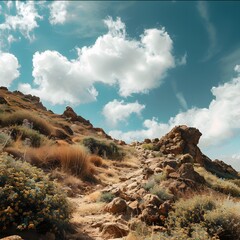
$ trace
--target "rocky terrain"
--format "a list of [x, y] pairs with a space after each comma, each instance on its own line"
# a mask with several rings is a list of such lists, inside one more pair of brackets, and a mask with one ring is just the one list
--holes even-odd
[[[146, 139], [142, 142], [135, 142], [128, 145], [122, 141], [113, 139], [100, 128], [93, 127], [89, 121], [77, 115], [71, 107], [67, 107], [62, 115], [55, 114], [44, 107], [38, 97], [23, 94], [17, 91], [13, 93], [2, 87], [0, 91], [1, 156], [10, 155], [17, 161], [24, 161], [40, 168], [49, 175], [50, 180], [55, 179], [66, 194], [72, 209], [67, 228], [59, 234], [51, 230], [38, 231], [39, 226], [31, 227], [33, 223], [28, 222], [28, 226], [21, 231], [11, 223], [4, 225], [5, 217], [1, 214], [9, 209], [5, 204], [0, 205], [0, 237], [5, 240], [24, 239], [94, 239], [98, 240], [111, 239], [210, 239], [240, 239], [240, 178], [239, 173], [230, 166], [219, 160], [211, 160], [201, 152], [198, 146], [199, 139], [202, 135], [198, 129], [182, 125], [174, 127], [167, 135], [154, 139]], [[81, 158], [85, 157], [80, 169], [77, 170], [76, 156], [70, 154], [77, 152], [76, 147], [87, 148], [86, 156], [81, 152]], [[1, 188], [5, 187], [2, 177], [0, 180]], [[63, 159], [63, 155], [69, 151], [68, 157]], [[14, 202], [10, 207], [16, 210]], [[18, 221], [22, 214], [18, 213]], [[45, 121], [40, 122], [39, 117]], [[2, 203], [4, 199], [0, 194]]]

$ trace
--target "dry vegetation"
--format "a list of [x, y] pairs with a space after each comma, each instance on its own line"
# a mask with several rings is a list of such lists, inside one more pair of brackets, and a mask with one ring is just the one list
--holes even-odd
[[54, 131], [54, 129], [52, 125], [42, 117], [39, 116], [29, 111], [23, 110], [18, 110], [18, 111], [11, 113], [1, 113], [0, 116], [0, 122], [2, 125], [3, 126], [7, 126], [22, 125], [24, 119], [28, 119], [29, 122], [33, 124], [32, 128], [47, 136], [51, 135]]
[[87, 180], [94, 180], [94, 168], [93, 164], [89, 161], [89, 154], [83, 146], [77, 145], [59, 146], [53, 145], [55, 146], [46, 146], [38, 148], [28, 148], [26, 151], [25, 157], [27, 161], [36, 166], [46, 169], [52, 169], [59, 168], [63, 171], [81, 178]]
[[[232, 181], [227, 180], [218, 178], [218, 177], [207, 171], [204, 168], [200, 167], [195, 167], [195, 169], [200, 175], [204, 177], [206, 181], [208, 186], [213, 189], [217, 191], [221, 192], [225, 194], [229, 194], [232, 196], [236, 197], [240, 197], [240, 187]], [[238, 182], [238, 181], [239, 180], [235, 181]]]

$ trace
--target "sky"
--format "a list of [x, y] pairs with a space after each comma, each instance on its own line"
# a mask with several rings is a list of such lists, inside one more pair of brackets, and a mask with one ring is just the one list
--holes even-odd
[[95, 1], [0, 1], [0, 85], [29, 94], [39, 96], [46, 107], [61, 115], [66, 106], [70, 106], [81, 116], [91, 121], [94, 126], [103, 128], [112, 137], [130, 142], [147, 138], [161, 137], [177, 125], [183, 124], [197, 128], [203, 133], [199, 145], [203, 153], [214, 159], [220, 159], [240, 170], [240, 35], [238, 24], [240, 20], [240, 1], [203, 1]]

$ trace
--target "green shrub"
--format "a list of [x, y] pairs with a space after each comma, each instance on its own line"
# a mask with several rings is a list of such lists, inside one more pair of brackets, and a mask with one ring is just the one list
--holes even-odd
[[10, 146], [12, 142], [11, 137], [7, 134], [3, 132], [0, 132], [0, 147], [2, 148]]
[[109, 192], [103, 192], [100, 197], [99, 200], [99, 201], [103, 202], [107, 202], [108, 203], [112, 201], [115, 197], [115, 195], [113, 193]]
[[240, 187], [234, 183], [237, 183], [237, 181], [233, 182], [232, 181], [219, 178], [211, 173], [205, 170], [204, 168], [200, 167], [196, 167], [195, 170], [202, 176], [203, 176], [206, 181], [208, 186], [213, 189], [217, 191], [221, 192], [225, 194], [229, 194], [235, 197], [240, 197]]
[[123, 158], [123, 154], [120, 151], [116, 144], [112, 143], [113, 142], [107, 143], [103, 142], [93, 138], [87, 138], [83, 139], [83, 145], [87, 147], [93, 155], [94, 154], [98, 155], [104, 158], [115, 159], [121, 159]]
[[172, 198], [174, 197], [171, 193], [170, 194], [168, 190], [158, 185], [155, 185], [154, 187], [150, 189], [150, 193], [156, 195], [161, 199], [165, 201], [166, 200], [174, 199]]
[[70, 208], [65, 196], [55, 183], [49, 180], [48, 176], [41, 170], [25, 162], [17, 161], [5, 154], [1, 154], [0, 157], [0, 204], [0, 231], [6, 230], [14, 228], [17, 230], [35, 229], [40, 232], [45, 231], [49, 231], [51, 230], [61, 235], [60, 233], [68, 224], [70, 216]]
[[148, 191], [154, 187], [156, 183], [155, 183], [154, 179], [150, 179], [148, 182], [143, 185], [143, 188]]
[[190, 199], [182, 199], [177, 202], [174, 207], [175, 210], [169, 213], [168, 220], [168, 227], [171, 233], [177, 232], [184, 231], [188, 237], [192, 237], [196, 234], [196, 230], [204, 232], [209, 235], [205, 239], [212, 237], [217, 235], [220, 239], [239, 239], [240, 233], [240, 204], [232, 201], [228, 199], [217, 199], [216, 196], [210, 196], [202, 195], [200, 196], [195, 196]]
[[159, 147], [152, 143], [147, 143], [149, 144], [146, 143], [144, 144], [142, 144], [142, 148], [147, 150], [158, 151], [159, 151]]
[[11, 128], [12, 132], [12, 134], [15, 138], [16, 141], [17, 137], [21, 137], [21, 140], [24, 140], [28, 138], [30, 139], [31, 146], [34, 147], [39, 147], [45, 142], [43, 141], [47, 141], [47, 138], [43, 135], [41, 134], [37, 131], [33, 129], [25, 127], [26, 126], [15, 126]]

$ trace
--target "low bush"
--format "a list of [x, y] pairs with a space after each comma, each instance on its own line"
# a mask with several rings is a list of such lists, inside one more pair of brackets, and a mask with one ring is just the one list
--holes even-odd
[[40, 232], [53, 231], [61, 235], [61, 232], [67, 227], [70, 217], [71, 209], [65, 196], [55, 183], [49, 180], [48, 176], [39, 169], [30, 165], [29, 163], [23, 162], [16, 160], [5, 154], [0, 154], [0, 190], [0, 229], [2, 233], [5, 230], [13, 229], [20, 230], [35, 229]]
[[146, 150], [159, 151], [159, 147], [156, 145], [152, 143], [144, 143], [146, 144], [142, 144], [142, 148]]
[[221, 192], [225, 194], [229, 194], [232, 196], [236, 197], [240, 197], [240, 187], [234, 183], [235, 182], [231, 180], [231, 181], [223, 179], [221, 179], [209, 172], [204, 169], [205, 168], [200, 167], [196, 167], [195, 170], [202, 176], [203, 176], [206, 181], [208, 186], [213, 189], [217, 191]]
[[123, 152], [122, 154], [116, 144], [112, 143], [113, 142], [107, 143], [103, 142], [98, 140], [94, 138], [86, 138], [84, 139], [83, 140], [83, 145], [85, 146], [89, 149], [92, 154], [95, 154], [100, 156], [104, 158], [112, 159], [116, 159], [118, 160], [123, 158]]
[[154, 187], [150, 189], [150, 193], [158, 196], [160, 199], [165, 201], [166, 200], [174, 199], [173, 198], [174, 196], [170, 193], [169, 192], [167, 189], [162, 187], [158, 185], [154, 185], [156, 186], [152, 186]]
[[11, 113], [1, 113], [0, 116], [0, 120], [3, 126], [7, 126], [22, 125], [24, 120], [27, 119], [29, 123], [32, 123], [32, 128], [47, 136], [51, 135], [51, 134], [54, 130], [50, 123], [48, 122], [43, 118], [29, 111], [25, 110], [21, 110]]
[[109, 192], [103, 192], [100, 197], [99, 200], [99, 201], [103, 202], [107, 202], [108, 203], [112, 201], [115, 197], [115, 195], [113, 193]]
[[11, 128], [11, 134], [15, 140], [19, 138], [24, 141], [24, 140], [29, 139], [30, 141], [30, 145], [33, 147], [39, 147], [44, 144], [43, 143], [48, 141], [49, 140], [45, 136], [41, 134], [37, 131], [33, 129], [25, 127], [26, 126], [15, 126]]
[[0, 147], [2, 148], [10, 146], [12, 142], [10, 135], [7, 134], [3, 132], [0, 132]]
[[210, 196], [203, 195], [199, 196], [195, 196], [189, 199], [182, 199], [177, 202], [174, 207], [175, 210], [169, 213], [168, 220], [168, 229], [172, 232], [178, 232], [180, 237], [180, 231], [185, 232], [188, 237], [192, 237], [196, 234], [196, 230], [204, 232], [206, 236], [205, 239], [209, 239], [214, 236], [218, 236], [217, 240], [218, 239], [239, 239], [240, 233], [240, 203], [234, 202], [228, 198], [224, 199], [219, 199], [214, 196]]

